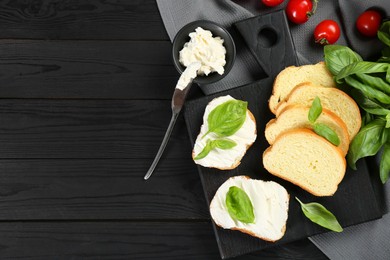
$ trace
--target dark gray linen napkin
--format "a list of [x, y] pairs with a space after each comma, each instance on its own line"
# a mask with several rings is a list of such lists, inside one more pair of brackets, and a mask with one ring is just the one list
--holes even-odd
[[[329, 232], [309, 238], [313, 243], [331, 259], [351, 259], [358, 260], [360, 259], [365, 260], [367, 259], [386, 260], [390, 259], [390, 213], [387, 213], [380, 219], [345, 228], [342, 233]], [[390, 203], [390, 181], [385, 186], [385, 197], [388, 206]]]
[[[173, 40], [178, 30], [188, 23], [197, 20], [210, 20], [220, 24], [232, 32], [231, 26], [234, 22], [254, 16], [249, 11], [229, 1], [223, 0], [217, 0], [213, 1], [207, 0], [157, 0], [158, 7], [166, 29], [171, 40]], [[205, 93], [209, 94], [244, 85], [258, 80], [261, 69], [257, 62], [243, 42], [238, 42], [239, 39], [235, 38], [237, 53], [236, 59], [232, 69], [226, 77], [216, 83], [207, 85], [207, 88], [201, 88]]]
[[[337, 44], [348, 45], [357, 51], [365, 58], [376, 56], [381, 44], [376, 40], [368, 40], [359, 36], [355, 29], [354, 23], [358, 15], [369, 7], [376, 6], [380, 7], [390, 15], [390, 0], [372, 0], [368, 1], [354, 0], [321, 0], [316, 13], [305, 25], [291, 25], [290, 28], [300, 64], [314, 63], [323, 60], [323, 52], [321, 46], [314, 44], [312, 33], [316, 24], [325, 19], [334, 19], [341, 25], [342, 34]], [[167, 32], [172, 41], [178, 30], [186, 24], [195, 20], [206, 19], [219, 23], [229, 29], [234, 22], [257, 15], [277, 10], [284, 8], [287, 2], [275, 8], [266, 8], [260, 4], [261, 0], [237, 0], [233, 2], [228, 0], [157, 0], [158, 7]], [[332, 232], [319, 235], [310, 238], [311, 241], [331, 259], [390, 259], [390, 212], [381, 219], [346, 228], [341, 234]], [[211, 85], [211, 93], [247, 84], [256, 80], [256, 71], [262, 70], [246, 47], [239, 45], [236, 62], [230, 73], [221, 81]], [[385, 186], [386, 204], [390, 206], [390, 183]]]

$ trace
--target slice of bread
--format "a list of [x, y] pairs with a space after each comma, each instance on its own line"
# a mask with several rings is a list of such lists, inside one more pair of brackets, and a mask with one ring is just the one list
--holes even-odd
[[205, 147], [208, 139], [212, 140], [217, 138], [216, 134], [211, 133], [204, 137], [208, 130], [208, 116], [214, 108], [230, 100], [234, 100], [234, 98], [229, 95], [223, 96], [213, 99], [206, 107], [200, 132], [196, 139], [192, 153], [192, 157], [195, 163], [204, 167], [215, 168], [222, 170], [230, 170], [235, 168], [240, 164], [241, 160], [249, 148], [255, 141], [257, 136], [256, 123], [255, 118], [248, 108], [245, 122], [239, 130], [231, 136], [227, 136], [226, 138], [235, 142], [237, 145], [231, 149], [223, 150], [217, 148], [210, 151], [210, 153], [204, 158], [197, 160], [194, 159]]
[[[283, 237], [286, 229], [286, 224], [288, 217], [289, 195], [284, 187], [277, 183], [272, 181], [264, 182], [266, 181], [250, 179], [248, 176], [236, 176], [230, 178], [220, 186], [210, 204], [210, 213], [215, 224], [225, 229], [238, 230], [242, 232], [261, 239], [272, 242], [279, 240]], [[245, 191], [251, 201], [255, 218], [254, 223], [244, 223], [238, 220], [231, 219], [226, 204], [226, 196], [231, 186], [235, 186]]]
[[[276, 119], [273, 119], [268, 122], [265, 129], [265, 136], [269, 144], [272, 145], [277, 137], [281, 134], [292, 129], [299, 128], [304, 128], [313, 129], [313, 124], [309, 122], [308, 117], [310, 107], [294, 104], [292, 104], [285, 107], [285, 108]], [[321, 114], [315, 123], [321, 123], [326, 125], [335, 131], [340, 140], [340, 145], [338, 146], [343, 152], [344, 157], [347, 154], [349, 147], [350, 140], [346, 125], [339, 117], [332, 112], [327, 109], [323, 109]]]
[[320, 62], [313, 65], [305, 65], [297, 67], [293, 66], [288, 67], [280, 72], [275, 79], [273, 86], [273, 92], [269, 100], [269, 107], [272, 113], [276, 113], [277, 107], [280, 102], [284, 101], [294, 87], [299, 84], [303, 82], [313, 82], [318, 85], [325, 87], [336, 87], [333, 77], [326, 67], [324, 62]]
[[295, 87], [285, 101], [279, 104], [276, 113], [278, 117], [287, 105], [298, 104], [306, 106], [310, 106], [317, 95], [320, 98], [322, 107], [329, 110], [335, 114], [344, 122], [347, 127], [348, 133], [351, 141], [361, 128], [361, 117], [358, 105], [356, 103], [352, 98], [342, 91], [336, 88], [328, 88], [319, 86], [311, 82], [304, 82]]
[[293, 129], [278, 136], [272, 146], [266, 149], [263, 155], [263, 164], [266, 170], [272, 174], [288, 181], [298, 186], [316, 196], [331, 196], [336, 192], [338, 185], [344, 177], [346, 169], [346, 161], [342, 151], [337, 147], [333, 145], [325, 139], [308, 129]]

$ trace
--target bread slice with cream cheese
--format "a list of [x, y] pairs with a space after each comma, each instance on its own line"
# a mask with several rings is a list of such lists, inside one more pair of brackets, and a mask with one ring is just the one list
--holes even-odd
[[[237, 230], [250, 235], [264, 240], [273, 242], [279, 240], [284, 236], [286, 228], [286, 224], [288, 217], [289, 195], [284, 187], [277, 183], [272, 181], [266, 181], [250, 179], [248, 176], [236, 176], [230, 178], [220, 186], [210, 204], [210, 213], [215, 224], [225, 229]], [[227, 194], [231, 186], [235, 186], [243, 190], [249, 198], [253, 206], [253, 212], [255, 217], [253, 223], [244, 223], [238, 220], [233, 219], [229, 213], [226, 202]]]
[[225, 137], [233, 141], [238, 145], [230, 149], [224, 150], [218, 148], [211, 150], [207, 156], [201, 159], [197, 160], [196, 157], [205, 147], [209, 139], [213, 140], [217, 138], [212, 132], [205, 139], [204, 136], [208, 131], [208, 117], [211, 111], [220, 105], [228, 101], [235, 99], [229, 95], [223, 96], [213, 99], [206, 107], [200, 132], [195, 142], [192, 154], [192, 157], [195, 163], [205, 167], [216, 168], [222, 170], [228, 170], [236, 168], [240, 163], [248, 148], [253, 144], [257, 137], [256, 124], [253, 114], [247, 109], [245, 122], [244, 123], [239, 130], [232, 135]]
[[342, 151], [322, 137], [310, 130], [302, 128], [303, 129], [294, 129], [286, 132], [278, 136], [272, 146], [266, 149], [263, 154], [263, 164], [265, 169], [272, 174], [288, 181], [298, 186], [316, 196], [332, 196], [336, 191], [345, 174], [346, 168], [346, 161]]
[[314, 65], [292, 66], [288, 67], [280, 72], [275, 79], [273, 86], [273, 91], [271, 96], [269, 100], [269, 107], [272, 113], [276, 114], [276, 110], [279, 103], [285, 100], [293, 88], [300, 83], [309, 81], [321, 86], [326, 87], [336, 87], [333, 77], [326, 67], [324, 62], [320, 62]]
[[[297, 104], [292, 104], [286, 106], [277, 118], [270, 120], [267, 124], [265, 130], [265, 136], [269, 144], [272, 145], [277, 137], [281, 134], [292, 129], [300, 128], [304, 128], [313, 129], [313, 124], [308, 120], [308, 116], [310, 107]], [[335, 114], [327, 109], [323, 108], [321, 114], [316, 121], [316, 123], [324, 124], [331, 128], [337, 135], [340, 140], [339, 148], [343, 151], [343, 155], [347, 154], [349, 147], [350, 140], [347, 128], [344, 122]]]

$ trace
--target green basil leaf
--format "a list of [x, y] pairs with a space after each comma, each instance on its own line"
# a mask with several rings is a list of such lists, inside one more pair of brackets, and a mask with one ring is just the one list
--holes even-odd
[[386, 94], [363, 83], [351, 76], [345, 78], [346, 83], [351, 86], [362, 91], [365, 96], [372, 100], [375, 100], [383, 104], [390, 104], [390, 96]]
[[236, 186], [231, 186], [226, 196], [226, 204], [228, 212], [232, 219], [240, 221], [244, 223], [254, 223], [255, 217], [253, 210], [253, 206], [250, 199], [245, 191]]
[[384, 147], [380, 162], [380, 179], [384, 185], [389, 178], [390, 172], [390, 142], [384, 145]]
[[325, 61], [326, 65], [328, 69], [333, 75], [337, 75], [344, 67], [355, 62], [361, 61], [363, 60], [360, 55], [349, 48], [345, 46], [337, 45], [327, 45], [324, 47]]
[[314, 202], [310, 203], [306, 203], [306, 204], [302, 202], [296, 197], [295, 197], [298, 202], [300, 203], [302, 211], [307, 218], [313, 222], [323, 227], [336, 232], [342, 232], [343, 230], [336, 217], [328, 210], [322, 205], [318, 203]]
[[382, 51], [382, 57], [377, 61], [379, 62], [383, 62], [390, 63], [390, 47], [388, 46], [386, 46]]
[[340, 145], [340, 140], [336, 132], [326, 125], [325, 124], [317, 123], [318, 124], [314, 124], [313, 128], [314, 132], [323, 137], [336, 146]]
[[362, 127], [358, 133], [354, 138], [350, 144], [349, 150], [347, 155], [347, 159], [348, 163], [351, 168], [356, 169], [356, 162], [361, 158], [374, 155], [379, 151], [382, 146], [384, 141], [382, 137], [385, 126], [386, 121], [379, 119], [375, 119], [366, 125]]
[[390, 114], [390, 110], [384, 107], [378, 102], [376, 102], [370, 99], [366, 96], [360, 90], [356, 89], [352, 89], [351, 94], [352, 95], [354, 99], [362, 109], [371, 114], [376, 115], [386, 116]]
[[379, 39], [380, 40], [385, 44], [388, 46], [390, 46], [390, 21], [387, 21], [383, 23], [379, 29], [377, 35]]
[[232, 140], [226, 139], [218, 139], [213, 141], [214, 142], [214, 146], [217, 148], [225, 150], [230, 149], [236, 146], [238, 144]]
[[249, 103], [239, 100], [230, 100], [218, 106], [211, 111], [208, 117], [208, 124], [209, 130], [204, 136], [211, 132], [215, 133], [221, 137], [228, 136], [232, 135], [240, 129], [244, 123], [246, 119], [247, 109], [247, 104]]
[[364, 114], [362, 116], [362, 127], [366, 125], [374, 119], [374, 116], [368, 112], [364, 112]]
[[312, 123], [314, 123], [318, 118], [321, 115], [322, 111], [322, 107], [320, 99], [318, 96], [316, 96], [312, 103], [312, 104], [310, 108], [308, 116], [308, 120]]
[[388, 113], [385, 118], [386, 122], [385, 128], [390, 128], [390, 113]]
[[204, 158], [209, 154], [212, 149], [214, 149], [214, 145], [213, 140], [212, 142], [209, 138], [206, 142], [206, 144], [202, 151], [193, 159], [195, 160], [199, 160]]
[[386, 81], [390, 83], [390, 66], [389, 66], [386, 73]]
[[390, 95], [390, 84], [386, 82], [386, 81], [379, 77], [371, 76], [372, 75], [358, 73], [357, 75], [356, 73], [356, 78], [364, 84], [368, 85], [380, 91], [389, 95]]
[[237, 144], [235, 141], [227, 139], [220, 139], [212, 140], [208, 139], [206, 142], [206, 144], [202, 151], [193, 159], [196, 160], [197, 160], [205, 158], [210, 152], [212, 150], [216, 148], [222, 149], [225, 150], [230, 149], [236, 146]]
[[348, 65], [341, 70], [337, 75], [335, 79], [337, 83], [342, 83], [342, 79], [343, 79], [351, 75], [356, 74], [362, 73], [369, 74], [374, 73], [387, 72], [389, 65], [388, 63], [382, 63], [363, 61], [359, 61], [361, 62], [356, 62]]

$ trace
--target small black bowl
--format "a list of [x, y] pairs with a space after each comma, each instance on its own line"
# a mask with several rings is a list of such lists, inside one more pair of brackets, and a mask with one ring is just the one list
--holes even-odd
[[189, 23], [179, 30], [174, 39], [173, 44], [173, 48], [172, 52], [174, 64], [179, 73], [183, 73], [186, 67], [183, 66], [179, 61], [179, 53], [183, 48], [185, 43], [190, 41], [189, 33], [194, 32], [196, 28], [201, 27], [206, 30], [210, 30], [214, 38], [218, 36], [224, 40], [223, 44], [226, 49], [226, 63], [224, 67], [224, 73], [221, 75], [215, 72], [211, 73], [207, 76], [197, 76], [194, 80], [194, 82], [200, 85], [213, 83], [224, 78], [228, 74], [232, 67], [236, 56], [236, 50], [235, 45], [233, 39], [228, 31], [224, 28], [218, 24], [214, 22], [205, 20], [200, 20]]

